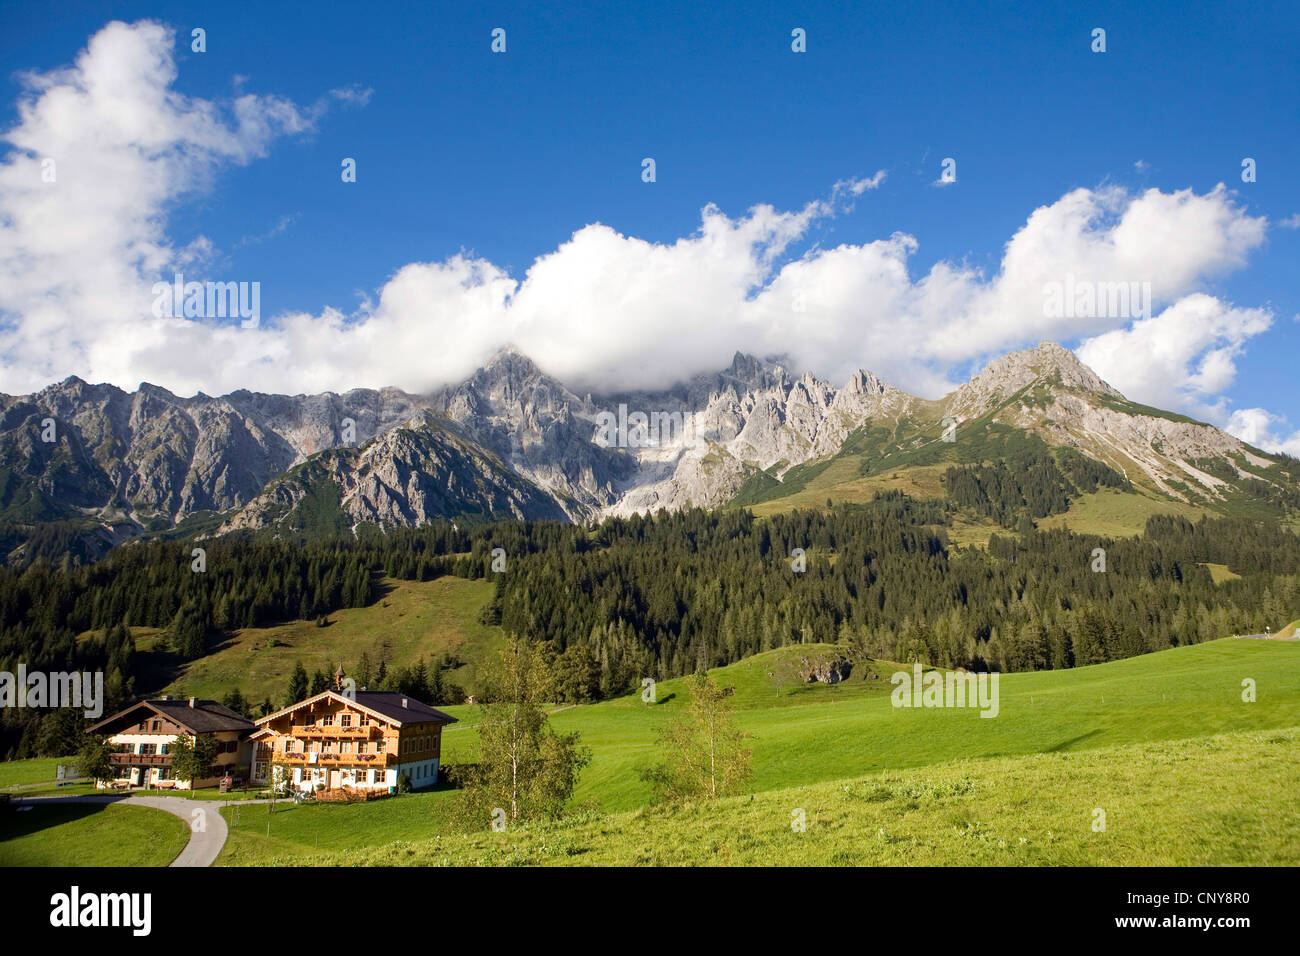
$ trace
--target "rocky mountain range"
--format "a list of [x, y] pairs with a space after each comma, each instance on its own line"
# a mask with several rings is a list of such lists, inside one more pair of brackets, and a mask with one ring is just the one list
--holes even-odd
[[516, 350], [506, 349], [464, 381], [424, 396], [389, 388], [291, 396], [245, 392], [184, 398], [146, 383], [133, 393], [72, 378], [28, 396], [0, 396], [0, 546], [16, 561], [33, 530], [54, 523], [94, 533], [99, 549], [146, 533], [301, 530], [311, 524], [343, 532], [361, 522], [412, 526], [439, 517], [475, 516], [582, 521], [659, 509], [724, 506], [757, 474], [778, 482], [791, 467], [836, 456], [858, 429], [887, 427], [903, 446], [957, 438], [973, 422], [996, 423], [1035, 434], [1053, 446], [1072, 447], [1111, 466], [1151, 494], [1212, 503], [1239, 493], [1241, 482], [1267, 481], [1278, 460], [1211, 426], [1130, 402], [1058, 344], [1045, 344], [998, 358], [976, 377], [938, 402], [911, 396], [862, 369], [841, 387], [788, 369], [785, 362], [737, 353], [730, 367], [663, 391], [579, 396]]

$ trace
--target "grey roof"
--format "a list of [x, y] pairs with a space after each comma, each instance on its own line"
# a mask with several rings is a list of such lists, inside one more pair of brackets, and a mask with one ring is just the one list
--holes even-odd
[[[355, 694], [356, 703], [400, 723], [415, 722], [432, 722], [447, 723], [456, 722], [456, 718], [399, 692], [380, 692], [359, 691]], [[403, 700], [407, 701], [407, 706], [403, 707]]]
[[112, 733], [138, 723], [151, 712], [169, 719], [192, 733], [204, 733], [253, 730], [256, 725], [217, 701], [208, 699], [194, 699], [192, 707], [188, 699], [175, 699], [142, 701], [88, 728], [86, 732], [103, 733]]
[[257, 720], [257, 724], [265, 727], [280, 717], [324, 699], [332, 699], [345, 704], [353, 704], [398, 724], [429, 722], [446, 723], [458, 722], [456, 718], [429, 706], [409, 696], [398, 692], [378, 691], [357, 691], [352, 697], [333, 690], [327, 690], [290, 705]]

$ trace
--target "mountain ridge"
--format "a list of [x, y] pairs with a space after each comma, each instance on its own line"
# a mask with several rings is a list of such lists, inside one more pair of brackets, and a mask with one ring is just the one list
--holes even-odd
[[[24, 528], [63, 520], [95, 526], [114, 543], [144, 533], [166, 533], [205, 514], [218, 531], [274, 529], [309, 498], [357, 522], [411, 524], [460, 515], [586, 521], [653, 510], [724, 506], [759, 475], [775, 490], [789, 469], [836, 457], [861, 429], [886, 429], [902, 449], [961, 437], [971, 423], [995, 424], [1037, 435], [1050, 446], [1073, 449], [1137, 480], [1147, 493], [1215, 507], [1255, 482], [1286, 483], [1293, 476], [1277, 472], [1283, 458], [1255, 449], [1210, 425], [1133, 403], [1058, 343], [1046, 342], [992, 359], [976, 376], [937, 401], [913, 396], [861, 368], [840, 388], [807, 372], [795, 374], [781, 357], [761, 359], [738, 350], [727, 368], [697, 375], [667, 389], [579, 395], [514, 347], [502, 349], [465, 379], [421, 396], [390, 387], [291, 396], [238, 390], [222, 396], [180, 396], [145, 382], [134, 392], [72, 376], [28, 396], [0, 396], [0, 518], [10, 530], [0, 546], [20, 544]], [[41, 440], [51, 418], [56, 440]]]

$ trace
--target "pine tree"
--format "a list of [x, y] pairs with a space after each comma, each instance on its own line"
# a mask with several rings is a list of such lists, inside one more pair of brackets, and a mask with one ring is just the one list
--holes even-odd
[[305, 699], [309, 696], [309, 679], [306, 671], [301, 661], [298, 661], [290, 678], [287, 693], [288, 700], [285, 705], [291, 705]]

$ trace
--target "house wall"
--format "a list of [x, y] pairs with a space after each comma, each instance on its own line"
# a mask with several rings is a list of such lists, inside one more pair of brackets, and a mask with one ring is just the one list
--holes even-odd
[[413, 789], [418, 790], [433, 786], [437, 783], [440, 761], [435, 758], [412, 763], [400, 764], [397, 768], [397, 774], [405, 773], [410, 777]]
[[[293, 741], [293, 753], [343, 753], [340, 746], [346, 742], [355, 746], [359, 741], [343, 738], [296, 736], [291, 729], [305, 725], [308, 713], [320, 724], [322, 716], [332, 715], [334, 726], [340, 726], [340, 717], [347, 713], [351, 718], [351, 726], [361, 726], [362, 717], [382, 730], [379, 739], [366, 739], [367, 752], [386, 754], [397, 761], [382, 768], [370, 767], [360, 760], [350, 767], [296, 762], [290, 765], [293, 783], [298, 789], [311, 790], [319, 783], [331, 788], [350, 786], [367, 789], [387, 789], [396, 786], [399, 775], [406, 772], [411, 778], [413, 788], [423, 788], [436, 784], [439, 770], [442, 724], [433, 722], [406, 725], [401, 728], [336, 699], [328, 698], [312, 705], [310, 709], [284, 715], [260, 726], [275, 735], [260, 741], [271, 746], [274, 760], [278, 762], [284, 754], [286, 741]], [[335, 745], [329, 752], [324, 749], [326, 741]], [[382, 750], [375, 751], [375, 743], [382, 743]], [[252, 743], [253, 753], [256, 754], [256, 743]]]
[[[242, 739], [243, 731], [227, 731], [211, 734], [218, 743], [236, 742], [238, 746], [234, 751], [218, 754], [212, 765], [219, 772], [211, 777], [197, 779], [191, 782], [178, 780], [169, 775], [170, 767], [160, 766], [131, 769], [128, 779], [136, 786], [168, 784], [173, 788], [181, 790], [217, 786], [222, 775], [237, 775], [240, 770], [249, 766], [251, 750], [249, 742]], [[162, 721], [163, 725], [174, 728], [171, 732], [143, 732], [135, 731], [113, 735], [108, 738], [111, 744], [130, 746], [132, 753], [140, 753], [140, 744], [153, 744], [156, 748], [155, 752], [161, 754], [162, 747], [170, 745], [178, 736], [184, 736], [192, 742], [193, 736], [185, 732], [169, 721]], [[101, 789], [107, 786], [106, 782], [96, 781], [96, 787]], [[117, 773], [124, 768], [114, 768]]]

